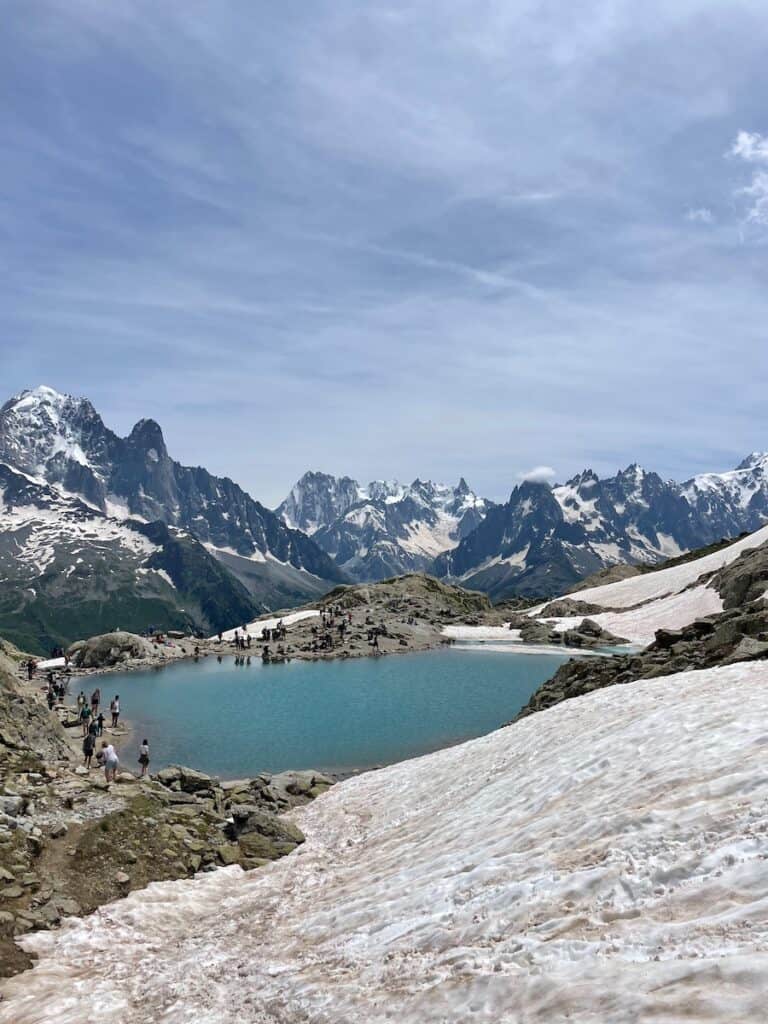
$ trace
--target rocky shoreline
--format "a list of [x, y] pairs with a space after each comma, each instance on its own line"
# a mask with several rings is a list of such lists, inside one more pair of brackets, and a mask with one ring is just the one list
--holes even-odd
[[237, 865], [249, 871], [290, 852], [303, 842], [303, 834], [281, 815], [318, 797], [334, 784], [335, 779], [316, 771], [284, 772], [225, 782], [188, 767], [173, 765], [144, 780], [123, 769], [109, 785], [96, 765], [90, 771], [80, 765], [79, 742], [73, 742], [55, 713], [47, 711], [41, 691], [19, 681], [19, 660], [9, 658], [7, 648], [0, 655], [0, 977], [7, 977], [31, 966], [30, 958], [14, 940], [31, 931], [55, 927], [63, 917], [84, 915], [151, 882], [190, 877], [199, 872]]

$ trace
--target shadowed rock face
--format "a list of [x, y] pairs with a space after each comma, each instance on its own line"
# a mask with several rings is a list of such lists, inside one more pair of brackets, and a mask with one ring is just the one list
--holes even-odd
[[201, 630], [208, 634], [254, 618], [261, 611], [298, 604], [320, 595], [347, 577], [313, 541], [297, 530], [292, 530], [229, 479], [214, 477], [202, 468], [183, 467], [169, 456], [160, 427], [154, 420], [142, 419], [125, 439], [109, 431], [89, 401], [62, 395], [46, 387], [14, 397], [0, 408], [0, 631], [35, 653], [120, 626], [138, 633], [150, 625], [163, 629]]
[[107, 632], [118, 626], [137, 633], [152, 625], [160, 629], [202, 630], [208, 635], [237, 621], [250, 621], [262, 607], [247, 590], [195, 537], [159, 522], [146, 524], [134, 519], [119, 522], [77, 497], [61, 492], [54, 486], [36, 483], [20, 472], [0, 463], [0, 632], [35, 654], [47, 653], [53, 646], [64, 646], [81, 637]]
[[69, 749], [63, 729], [55, 715], [51, 714], [42, 702], [34, 700], [17, 682], [15, 665], [4, 653], [0, 652], [0, 761], [7, 765], [16, 757], [24, 757], [30, 752], [43, 760], [52, 761], [69, 758]]

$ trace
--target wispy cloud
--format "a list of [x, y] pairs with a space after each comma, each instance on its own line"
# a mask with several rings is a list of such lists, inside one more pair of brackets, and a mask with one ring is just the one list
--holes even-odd
[[732, 157], [754, 166], [750, 184], [736, 189], [736, 197], [745, 199], [747, 204], [744, 220], [746, 225], [768, 225], [768, 171], [761, 168], [768, 168], [768, 138], [759, 133], [741, 130], [727, 154]]
[[737, 189], [748, 224], [766, 223], [767, 137], [738, 129], [758, 124], [767, 83], [768, 20], [759, 0], [737, 0], [725, 14], [705, 0], [649, 1], [641, 11], [628, 0], [442, 0], [422, 5], [396, 0], [321, 0], [292, 9], [237, 0], [160, 5], [152, 0], [43, 0], [30, 18], [24, 5], [9, 5], [0, 42], [6, 87], [0, 100], [0, 341], [4, 387], [10, 392], [37, 381], [40, 364], [60, 387], [89, 393], [121, 430], [145, 414], [163, 421], [176, 456], [236, 477], [266, 501], [277, 501], [319, 451], [326, 462], [359, 477], [467, 477], [490, 497], [504, 497], [515, 470], [552, 458], [567, 475], [590, 462], [599, 471], [638, 459], [683, 477], [729, 440], [734, 456], [765, 444], [754, 432], [766, 411], [759, 384], [767, 368], [763, 331], [768, 305], [753, 247], [741, 244], [717, 198]]
[[686, 219], [691, 222], [695, 223], [708, 224], [714, 223], [715, 219], [714, 215], [711, 209], [704, 207], [699, 207], [701, 208], [690, 209], [686, 212]]

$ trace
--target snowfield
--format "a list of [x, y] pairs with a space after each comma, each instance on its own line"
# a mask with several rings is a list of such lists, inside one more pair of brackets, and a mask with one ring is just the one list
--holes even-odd
[[[608, 631], [633, 643], [645, 646], [653, 642], [656, 629], [681, 629], [696, 619], [723, 612], [723, 602], [716, 590], [705, 582], [694, 585], [700, 577], [715, 573], [738, 558], [744, 551], [757, 547], [768, 540], [768, 526], [759, 530], [721, 550], [684, 564], [644, 574], [614, 583], [587, 589], [563, 596], [603, 607], [610, 610], [586, 616]], [[549, 623], [560, 633], [573, 628], [583, 621], [584, 615], [542, 618], [543, 604], [529, 610], [528, 615]]]
[[612, 687], [561, 704], [480, 739], [349, 780], [294, 815], [309, 839], [295, 854], [248, 875], [233, 867], [189, 881], [153, 885], [57, 931], [26, 936], [23, 945], [42, 957], [36, 969], [5, 984], [0, 1019], [5, 1024], [77, 1024], [96, 1019], [102, 1024], [369, 1024], [618, 1024], [695, 1022], [765, 1024], [768, 1001], [768, 669], [753, 663]]
[[[280, 620], [287, 627], [306, 619], [320, 616], [320, 610], [304, 610], [280, 616], [260, 619], [245, 626], [245, 630], [252, 638], [259, 639], [263, 629], [271, 630], [276, 628]], [[244, 628], [242, 625], [223, 632], [222, 636], [224, 640], [230, 641], [234, 640], [235, 632], [242, 633]], [[218, 633], [210, 639], [218, 639]]]
[[[615, 635], [624, 638], [632, 643], [644, 646], [653, 642], [657, 629], [679, 629], [699, 618], [722, 612], [723, 602], [716, 590], [707, 586], [698, 586], [654, 600], [630, 610], [591, 614], [587, 617]], [[553, 621], [555, 630], [562, 632], [577, 627], [586, 616], [579, 615], [543, 621]]]
[[673, 593], [678, 593], [695, 582], [702, 574], [715, 572], [734, 561], [746, 550], [755, 548], [768, 541], [768, 525], [726, 547], [709, 555], [681, 565], [644, 574], [611, 584], [582, 590], [568, 596], [578, 600], [611, 608], [627, 608], [641, 603], [659, 599]]

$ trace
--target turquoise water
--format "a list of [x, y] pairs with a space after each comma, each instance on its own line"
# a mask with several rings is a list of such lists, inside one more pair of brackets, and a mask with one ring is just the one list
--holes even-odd
[[[110, 697], [119, 692], [123, 716], [136, 725], [130, 746], [136, 748], [145, 734], [151, 745], [153, 771], [169, 763], [183, 763], [225, 778], [310, 767], [338, 773], [395, 762], [486, 733], [512, 718], [544, 680], [548, 679], [565, 659], [557, 655], [519, 655], [443, 650], [420, 654], [326, 662], [295, 662], [265, 667], [257, 657], [248, 665], [238, 667], [230, 656], [219, 662], [215, 655], [158, 669], [108, 676], [101, 690]], [[122, 764], [134, 769], [139, 750], [120, 749]]]

